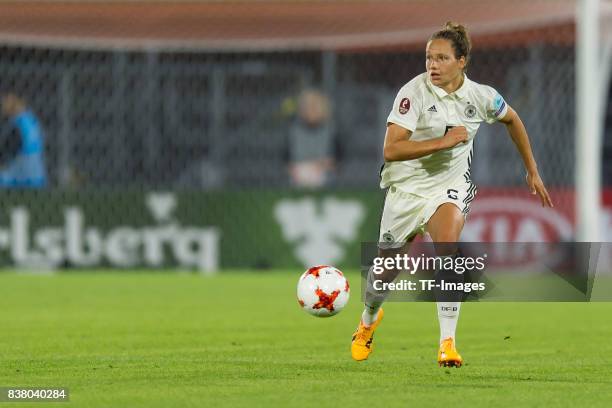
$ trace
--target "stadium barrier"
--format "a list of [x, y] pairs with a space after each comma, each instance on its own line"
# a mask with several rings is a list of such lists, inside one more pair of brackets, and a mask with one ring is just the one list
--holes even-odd
[[[318, 192], [258, 191], [180, 192], [97, 191], [51, 192], [13, 191], [5, 193], [0, 216], [0, 261], [3, 266], [40, 270], [64, 268], [177, 268], [211, 273], [220, 269], [239, 268], [269, 269], [292, 268], [317, 264], [327, 264], [355, 268], [359, 266], [360, 242], [376, 240], [383, 195], [380, 191], [322, 191]], [[566, 242], [572, 240], [574, 232], [573, 207], [564, 204], [553, 209], [543, 209], [536, 198], [531, 196], [523, 189], [482, 189], [474, 203], [463, 233], [463, 240], [470, 242]], [[604, 230], [609, 231], [612, 223], [612, 190], [608, 190], [604, 197], [606, 205]], [[551, 193], [553, 200], [564, 203], [573, 202], [573, 192], [557, 190]]]

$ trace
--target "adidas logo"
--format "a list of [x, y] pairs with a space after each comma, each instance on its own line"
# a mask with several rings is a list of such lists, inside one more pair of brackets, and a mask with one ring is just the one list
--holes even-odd
[[431, 112], [437, 112], [437, 110], [435, 106], [436, 105], [433, 105], [426, 111]]

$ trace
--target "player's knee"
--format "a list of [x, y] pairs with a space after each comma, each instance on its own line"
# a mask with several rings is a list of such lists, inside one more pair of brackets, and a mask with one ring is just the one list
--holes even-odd
[[457, 243], [459, 240], [459, 232], [450, 230], [444, 230], [446, 231], [441, 231], [434, 234], [430, 234], [432, 239], [434, 243]]

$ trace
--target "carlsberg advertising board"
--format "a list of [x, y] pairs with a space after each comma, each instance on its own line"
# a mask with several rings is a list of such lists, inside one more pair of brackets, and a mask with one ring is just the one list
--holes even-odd
[[211, 273], [221, 268], [241, 269], [293, 268], [325, 263], [340, 265], [350, 259], [358, 266], [360, 237], [365, 229], [376, 231], [376, 218], [368, 225], [368, 208], [379, 208], [381, 196], [378, 192], [355, 194], [289, 194], [281, 192], [224, 192], [214, 193], [192, 192], [173, 193], [165, 192], [107, 192], [93, 191], [71, 192], [14, 192], [5, 195], [0, 213], [0, 261], [3, 266], [36, 269], [75, 268], [159, 268], [196, 270], [205, 273]]

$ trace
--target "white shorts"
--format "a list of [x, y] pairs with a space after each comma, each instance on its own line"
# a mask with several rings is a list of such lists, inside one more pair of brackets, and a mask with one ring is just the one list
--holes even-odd
[[472, 183], [462, 183], [452, 187], [448, 187], [432, 197], [426, 197], [402, 191], [397, 186], [392, 186], [387, 190], [380, 224], [379, 237], [379, 247], [384, 249], [401, 247], [407, 240], [417, 234], [423, 234], [427, 223], [439, 206], [445, 203], [454, 203], [466, 217], [469, 212], [471, 203], [475, 197], [478, 188]]

